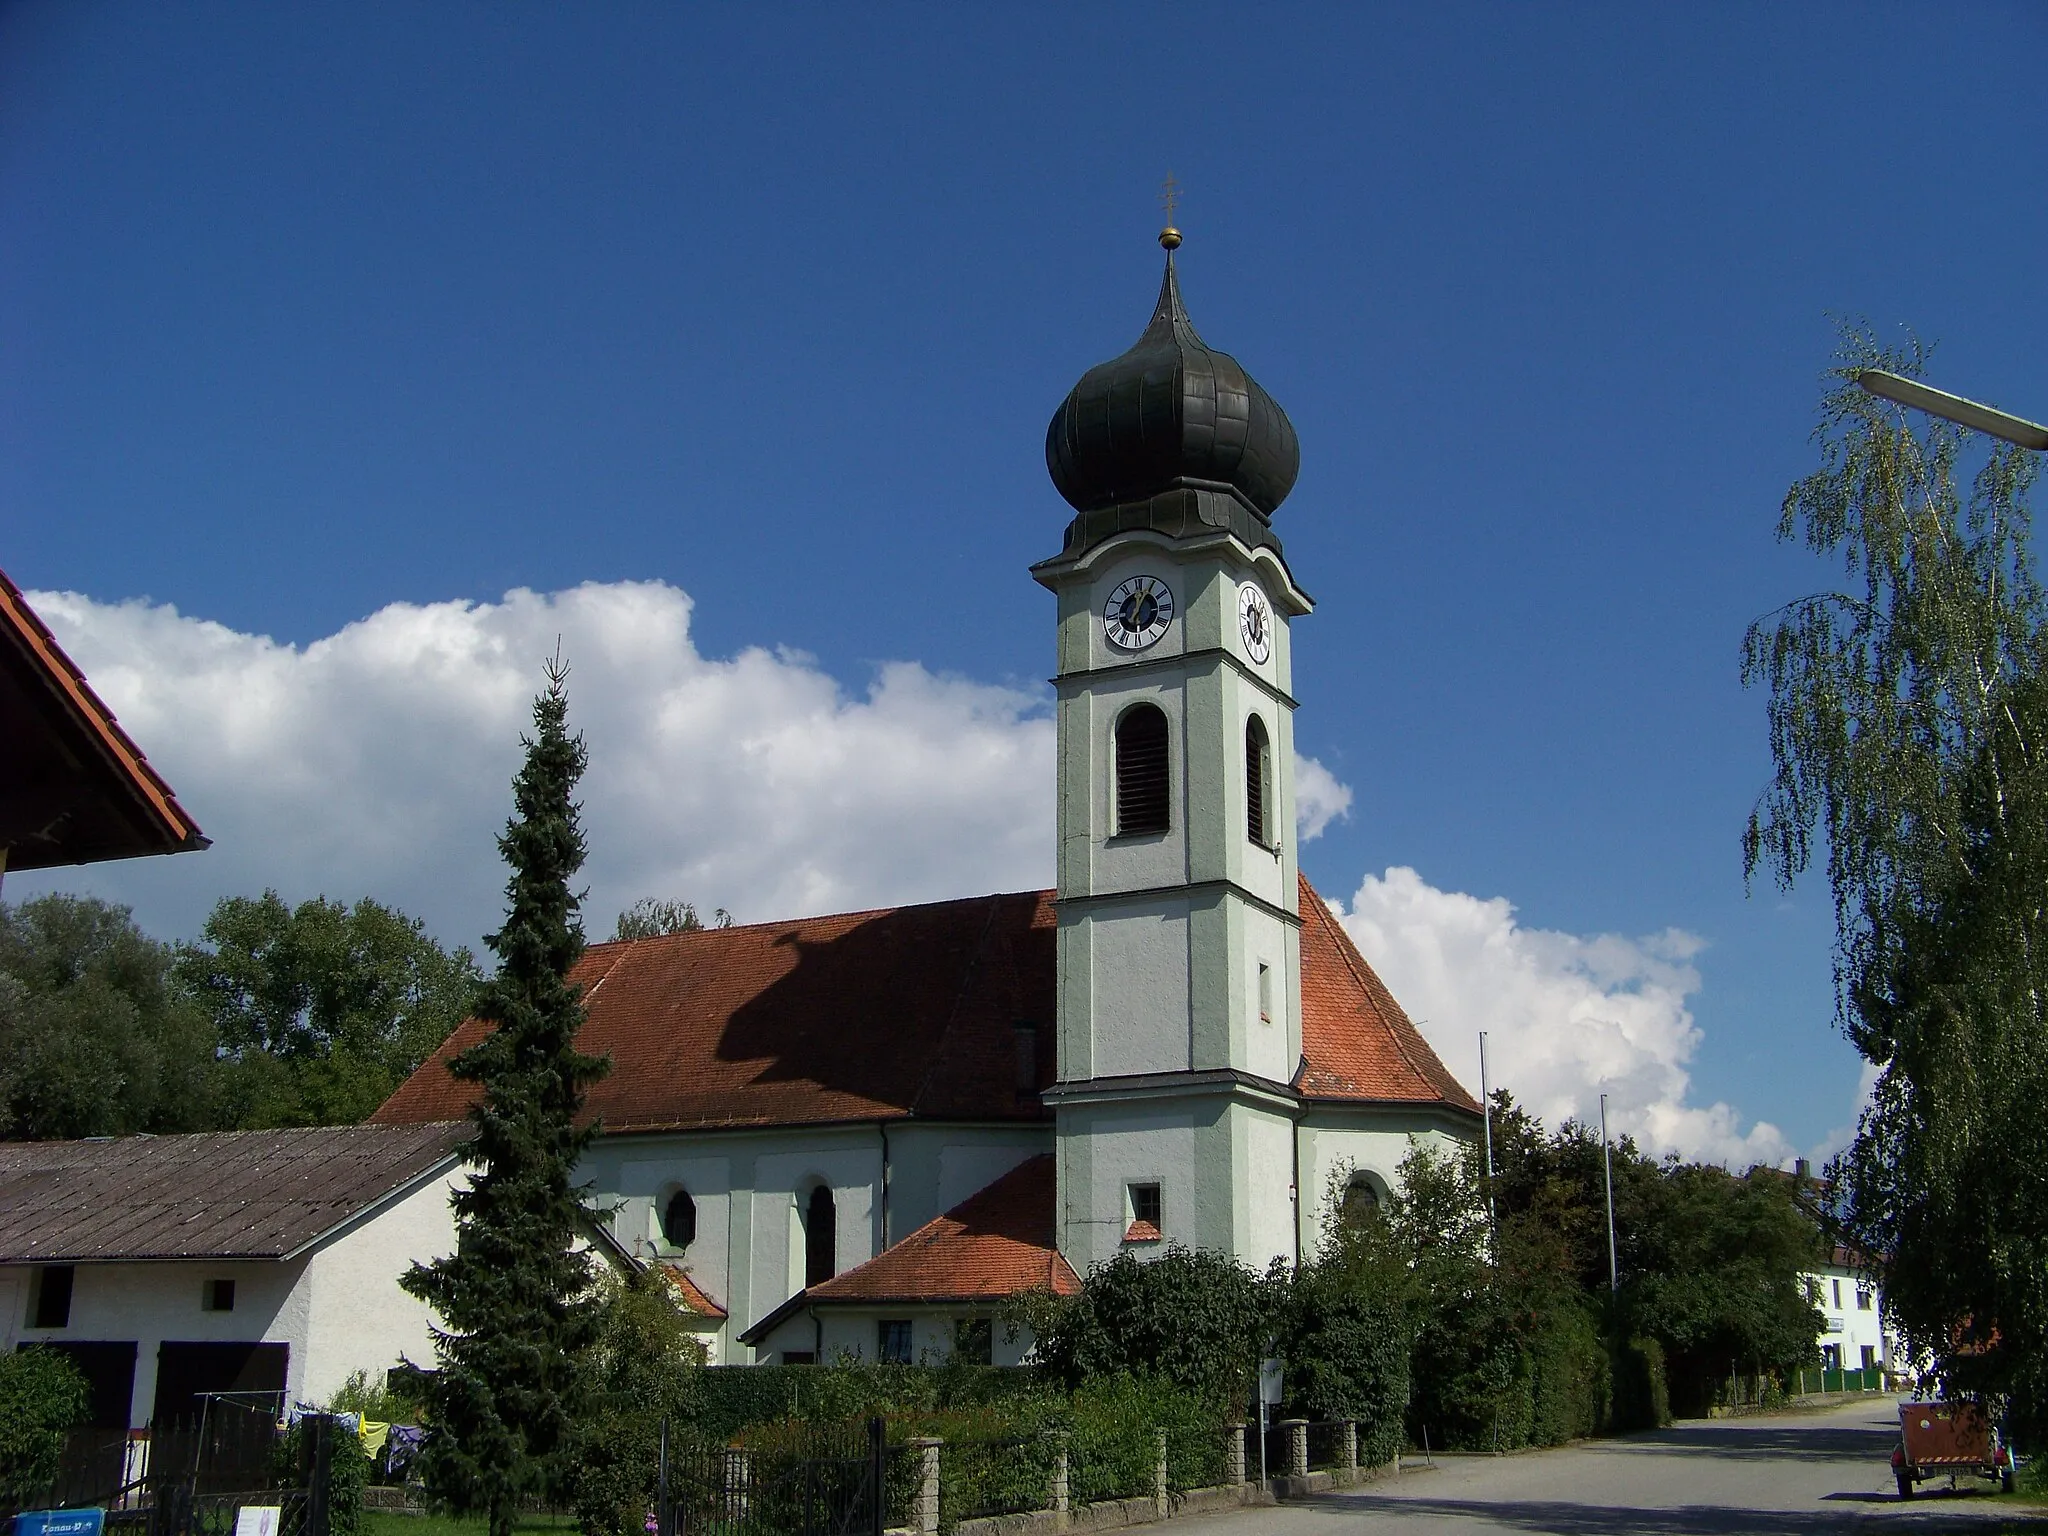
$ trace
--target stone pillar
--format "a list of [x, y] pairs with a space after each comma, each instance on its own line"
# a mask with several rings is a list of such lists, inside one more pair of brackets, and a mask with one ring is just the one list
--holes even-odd
[[1246, 1427], [1242, 1422], [1224, 1425], [1225, 1447], [1225, 1482], [1231, 1486], [1243, 1486], [1247, 1480], [1246, 1439]]
[[1166, 1430], [1158, 1430], [1156, 1434], [1156, 1442], [1154, 1476], [1154, 1503], [1157, 1516], [1163, 1520], [1169, 1516], [1167, 1449], [1168, 1438]]
[[1358, 1449], [1357, 1425], [1355, 1420], [1344, 1420], [1342, 1424], [1342, 1466], [1347, 1473], [1356, 1474], [1358, 1467], [1357, 1447]]
[[943, 1441], [937, 1438], [919, 1437], [907, 1441], [909, 1447], [921, 1455], [921, 1476], [919, 1492], [913, 1508], [914, 1528], [922, 1536], [936, 1536], [940, 1522], [940, 1451]]
[[1308, 1470], [1307, 1419], [1296, 1418], [1282, 1421], [1280, 1427], [1288, 1431], [1288, 1451], [1286, 1472], [1288, 1476], [1306, 1478]]
[[1053, 1516], [1054, 1530], [1067, 1530], [1070, 1524], [1070, 1468], [1069, 1445], [1063, 1436], [1055, 1455], [1050, 1492], [1050, 1506]]

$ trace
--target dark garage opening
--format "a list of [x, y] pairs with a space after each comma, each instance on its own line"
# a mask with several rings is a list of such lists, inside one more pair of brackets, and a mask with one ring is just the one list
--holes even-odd
[[283, 1343], [225, 1343], [165, 1342], [160, 1345], [152, 1421], [157, 1424], [199, 1417], [203, 1393], [234, 1393], [251, 1406], [256, 1406], [255, 1394], [270, 1394], [273, 1400], [264, 1409], [274, 1416], [281, 1410], [288, 1365], [288, 1346]]

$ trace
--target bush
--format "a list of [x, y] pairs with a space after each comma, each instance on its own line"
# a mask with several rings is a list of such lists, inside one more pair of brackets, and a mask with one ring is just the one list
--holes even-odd
[[1637, 1337], [1616, 1348], [1612, 1368], [1614, 1405], [1611, 1426], [1618, 1432], [1662, 1427], [1673, 1422], [1662, 1344], [1652, 1338]]
[[1043, 1393], [1044, 1377], [1028, 1368], [948, 1364], [937, 1367], [846, 1363], [828, 1366], [721, 1366], [700, 1371], [694, 1426], [699, 1435], [725, 1441], [751, 1426], [787, 1420], [809, 1423], [835, 1423], [879, 1414], [888, 1417], [1003, 1404]]
[[1160, 1373], [1180, 1388], [1221, 1410], [1241, 1414], [1250, 1397], [1260, 1358], [1273, 1328], [1278, 1287], [1225, 1255], [1174, 1246], [1158, 1259], [1142, 1262], [1126, 1251], [1089, 1272], [1079, 1296], [1061, 1299], [1041, 1295], [1024, 1306], [1022, 1320], [1033, 1330], [1042, 1367], [1071, 1388], [1098, 1377]]
[[327, 1491], [331, 1536], [359, 1536], [362, 1523], [363, 1490], [370, 1476], [371, 1461], [357, 1434], [338, 1421], [321, 1416], [305, 1416], [294, 1422], [275, 1448], [272, 1466], [280, 1485], [303, 1484], [310, 1475], [316, 1454], [315, 1436], [324, 1431], [328, 1438], [328, 1468]]
[[604, 1296], [597, 1341], [585, 1361], [583, 1382], [588, 1399], [579, 1448], [568, 1473], [569, 1491], [582, 1529], [591, 1536], [637, 1536], [654, 1501], [663, 1424], [677, 1437], [699, 1410], [702, 1350], [662, 1271], [648, 1270], [609, 1284]]
[[1291, 1413], [1321, 1419], [1351, 1419], [1357, 1422], [1361, 1465], [1379, 1466], [1397, 1457], [1404, 1439], [1403, 1415], [1410, 1396], [1410, 1324], [1401, 1298], [1373, 1285], [1366, 1273], [1320, 1264], [1303, 1267], [1292, 1285], [1283, 1352]]
[[1531, 1319], [1528, 1354], [1531, 1371], [1531, 1419], [1528, 1444], [1555, 1445], [1595, 1434], [1608, 1424], [1611, 1412], [1611, 1376], [1609, 1358], [1594, 1319], [1574, 1297], [1555, 1297]]
[[89, 1401], [88, 1384], [69, 1359], [58, 1351], [33, 1348], [0, 1358], [0, 1506], [18, 1507], [38, 1499], [57, 1474], [66, 1431], [86, 1417]]

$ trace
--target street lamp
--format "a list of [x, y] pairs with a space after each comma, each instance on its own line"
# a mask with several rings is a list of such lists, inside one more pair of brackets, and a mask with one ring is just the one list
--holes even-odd
[[1853, 375], [1855, 382], [1869, 394], [1943, 418], [2034, 451], [2048, 451], [2048, 428], [1970, 400], [1882, 370], [1862, 368]]

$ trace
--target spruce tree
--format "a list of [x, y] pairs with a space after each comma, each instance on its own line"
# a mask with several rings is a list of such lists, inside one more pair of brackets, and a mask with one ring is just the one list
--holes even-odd
[[575, 1124], [588, 1087], [608, 1071], [609, 1061], [580, 1054], [573, 1043], [586, 1015], [568, 973], [585, 947], [572, 880], [586, 854], [573, 791], [587, 761], [584, 742], [566, 732], [566, 670], [557, 659], [547, 669], [548, 688], [536, 698], [524, 764], [514, 780], [515, 812], [498, 844], [511, 871], [505, 925], [487, 941], [500, 963], [480, 991], [474, 1012], [492, 1031], [449, 1063], [454, 1075], [482, 1088], [469, 1117], [475, 1131], [464, 1152], [471, 1181], [453, 1197], [459, 1232], [455, 1254], [409, 1271], [404, 1288], [434, 1306], [444, 1326], [435, 1332], [438, 1369], [420, 1382], [432, 1434], [423, 1450], [423, 1476], [438, 1500], [458, 1513], [488, 1513], [491, 1536], [509, 1536], [520, 1500], [557, 1491], [576, 1446], [581, 1358], [596, 1337], [600, 1317], [587, 1253], [572, 1247], [588, 1215], [584, 1192], [571, 1181], [597, 1126]]

